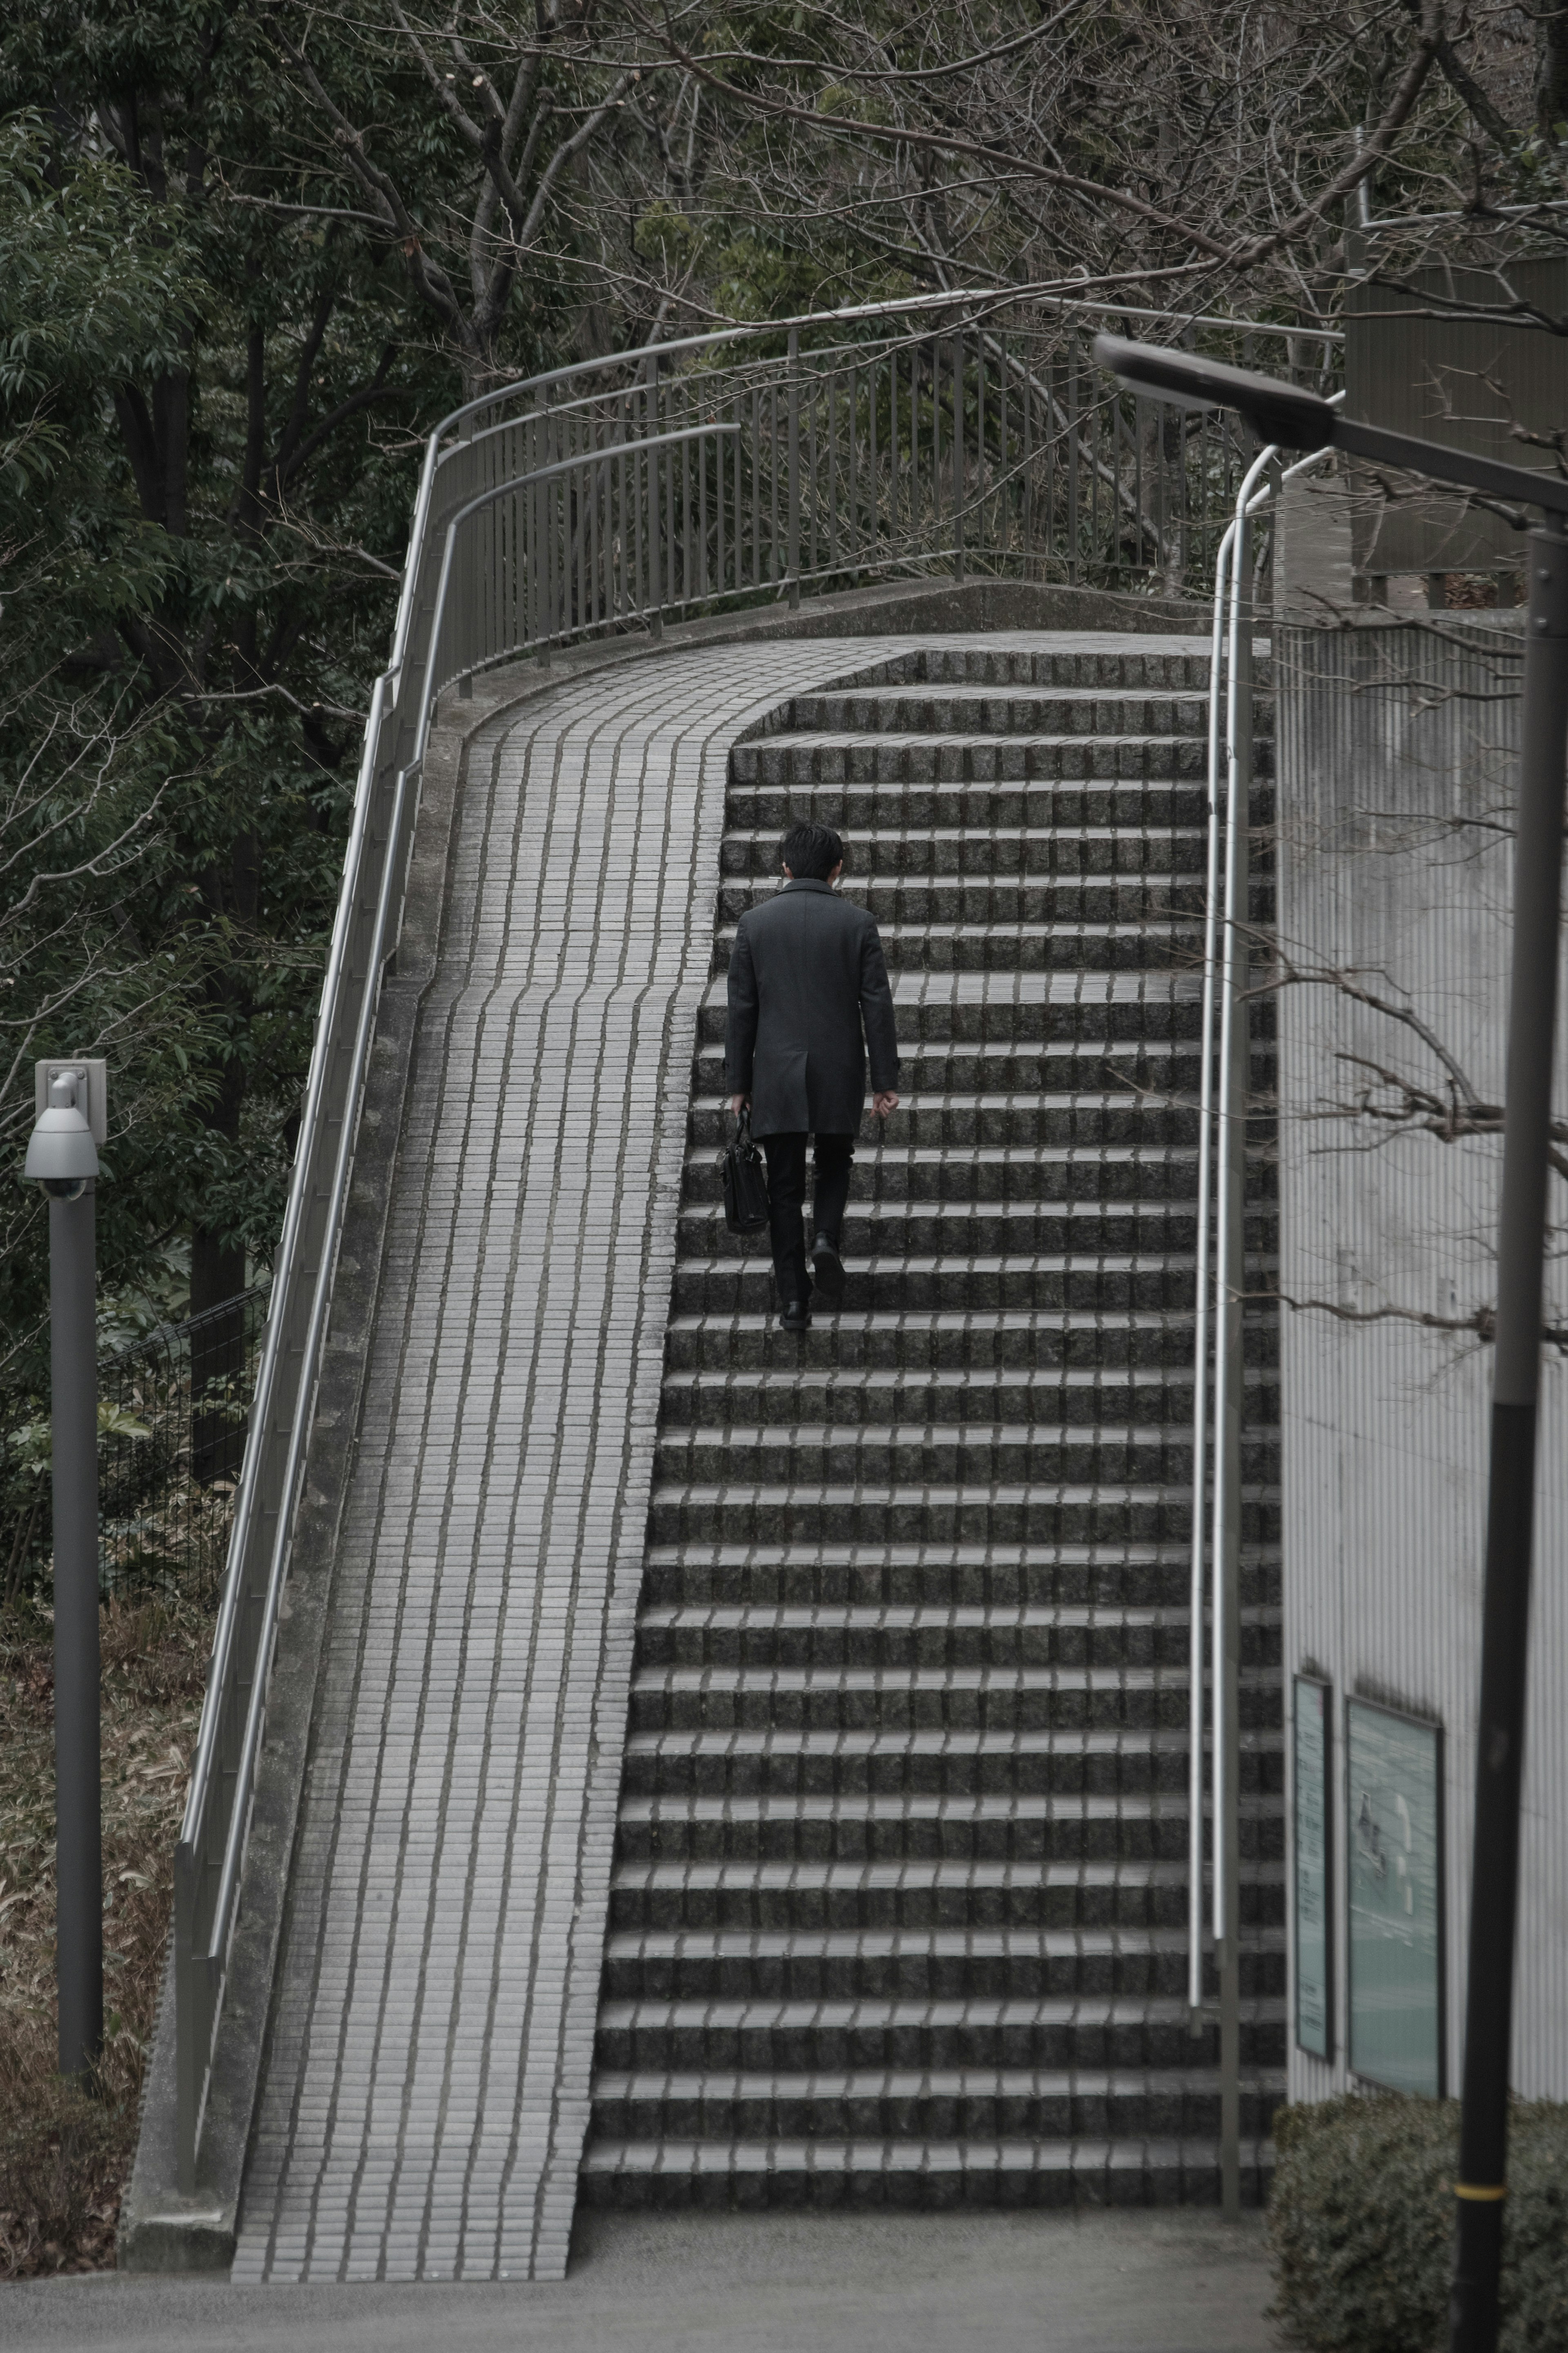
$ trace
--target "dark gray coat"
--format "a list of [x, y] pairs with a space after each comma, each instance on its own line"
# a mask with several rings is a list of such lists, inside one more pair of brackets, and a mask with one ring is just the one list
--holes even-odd
[[867, 910], [836, 894], [825, 881], [803, 878], [792, 881], [742, 917], [729, 969], [725, 1092], [752, 1096], [752, 1133], [758, 1137], [790, 1131], [853, 1134], [860, 1125], [867, 1089], [867, 1047], [874, 1092], [897, 1089], [899, 1071], [893, 1005], [878, 926]]

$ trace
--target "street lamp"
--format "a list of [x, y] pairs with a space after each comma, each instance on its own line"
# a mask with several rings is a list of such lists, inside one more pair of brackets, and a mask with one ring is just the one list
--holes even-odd
[[1542, 1316], [1568, 717], [1568, 481], [1357, 422], [1316, 395], [1268, 377], [1188, 354], [1100, 335], [1095, 357], [1133, 390], [1237, 411], [1264, 440], [1302, 450], [1334, 449], [1542, 509], [1545, 524], [1528, 533], [1529, 589], [1523, 694], [1485, 1580], [1456, 2245], [1450, 2307], [1450, 2353], [1495, 2353], [1506, 2177], [1509, 2080]]
[[59, 2072], [79, 2077], [97, 2060], [102, 2034], [99, 1582], [94, 1181], [100, 1173], [96, 1144], [105, 1136], [104, 1064], [84, 1060], [74, 1063], [39, 1062], [35, 1070], [38, 1116], [26, 1150], [26, 1175], [41, 1182], [49, 1198], [55, 1705], [57, 1788], [57, 1966]]

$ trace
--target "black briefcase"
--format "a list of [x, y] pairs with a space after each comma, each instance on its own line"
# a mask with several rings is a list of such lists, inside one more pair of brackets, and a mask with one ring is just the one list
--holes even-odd
[[751, 1234], [765, 1229], [769, 1221], [769, 1202], [763, 1156], [751, 1136], [749, 1107], [740, 1114], [737, 1134], [723, 1155], [723, 1196], [726, 1228], [734, 1234]]

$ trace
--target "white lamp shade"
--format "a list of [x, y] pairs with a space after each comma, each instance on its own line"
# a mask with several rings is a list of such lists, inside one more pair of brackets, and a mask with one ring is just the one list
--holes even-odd
[[53, 1105], [39, 1115], [28, 1145], [25, 1172], [26, 1177], [46, 1181], [79, 1182], [96, 1177], [100, 1172], [98, 1155], [89, 1124], [81, 1112], [73, 1105]]

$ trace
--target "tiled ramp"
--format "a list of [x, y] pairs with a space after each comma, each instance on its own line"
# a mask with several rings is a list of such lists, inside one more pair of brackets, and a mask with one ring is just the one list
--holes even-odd
[[[729, 892], [750, 889], [758, 851], [725, 806], [732, 746], [795, 696], [937, 657], [1036, 676], [1039, 660], [1173, 661], [1178, 641], [1101, 637], [796, 642], [668, 657], [598, 673], [493, 724], [470, 751], [437, 976], [422, 1006], [234, 2276], [246, 2280], [558, 2276], [563, 2272], [589, 2125], [596, 2013], [601, 2017], [589, 2189], [604, 2196], [811, 2194], [810, 2181], [979, 2170], [982, 2137], [957, 2105], [976, 2067], [1005, 2102], [1005, 2066], [1032, 2073], [1024, 2105], [995, 2108], [996, 2149], [1058, 2135], [1039, 2072], [1056, 2010], [1081, 2025], [1104, 2013], [1100, 2141], [1117, 2132], [1116, 2053], [1175, 2030], [1162, 1969], [1178, 1903], [1184, 1771], [1177, 1583], [1162, 1569], [1177, 1527], [1145, 1527], [1131, 1495], [1174, 1475], [1133, 1376], [1180, 1354], [1162, 1339], [1120, 1369], [1116, 1461], [1071, 1460], [1066, 1398], [1000, 1419], [973, 1454], [971, 1388], [1016, 1388], [1047, 1360], [1034, 1335], [1094, 1322], [1168, 1335], [1183, 1303], [1136, 1297], [1131, 1271], [1180, 1246], [1160, 1235], [1096, 1236], [1085, 1265], [1115, 1247], [1128, 1279], [1089, 1272], [1081, 1300], [1051, 1287], [1076, 1243], [1037, 1229], [1029, 1184], [994, 1181], [994, 1170], [1057, 1166], [1061, 1093], [1050, 1060], [993, 1073], [939, 1068], [1004, 1005], [1016, 1042], [1056, 1035], [1053, 1008], [1084, 1002], [1107, 1035], [1151, 1004], [1163, 1037], [1184, 987], [1170, 956], [1100, 955], [1083, 928], [1141, 926], [1131, 903], [1034, 910], [1029, 851], [1008, 881], [985, 874], [982, 932], [1017, 939], [1017, 953], [973, 948], [968, 798], [941, 888], [908, 868], [872, 887], [890, 939], [913, 1102], [879, 1153], [865, 1153], [849, 1251], [863, 1271], [838, 1325], [785, 1366], [764, 1323], [762, 1262], [742, 1269], [713, 1231], [711, 1063]], [[948, 1761], [1060, 1750], [1061, 1708], [1085, 1759], [1132, 1746], [1146, 1763], [1091, 1804], [1093, 1770], [1069, 1792], [1055, 1765], [952, 1779]], [[922, 1954], [920, 2021], [952, 2025], [941, 2080], [877, 1954]], [[924, 1166], [984, 1172], [953, 1213], [1023, 1217], [950, 1235]], [[1055, 759], [1115, 777], [1147, 754], [1004, 754], [995, 782]], [[741, 748], [760, 841], [776, 828], [769, 748]], [[1036, 1956], [1026, 2021], [991, 1962]], [[1133, 1710], [1102, 1724], [1083, 1698], [1106, 1674]], [[1112, 1134], [1082, 1132], [1085, 1165], [1109, 1170], [1125, 1154]], [[1093, 702], [1031, 730], [1058, 738], [1094, 733]], [[835, 701], [799, 712], [797, 733], [841, 733]], [[839, 1642], [829, 1721], [817, 1702], [824, 1642]], [[1146, 1955], [1132, 1980], [1115, 1966], [1097, 1991], [1093, 1956]], [[1023, 944], [1076, 925], [1076, 952]]]

